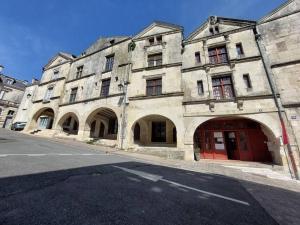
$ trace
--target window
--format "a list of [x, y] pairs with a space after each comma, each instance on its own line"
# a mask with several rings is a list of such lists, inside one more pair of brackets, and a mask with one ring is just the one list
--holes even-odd
[[203, 82], [204, 81], [201, 80], [197, 81], [198, 94], [201, 95], [205, 94], [204, 93]]
[[78, 67], [77, 66], [76, 78], [80, 78], [82, 76], [83, 70], [83, 65]]
[[236, 46], [237, 54], [239, 58], [244, 56], [244, 51], [241, 43], [240, 43], [236, 44]]
[[157, 44], [161, 44], [162, 42], [162, 36], [157, 36], [156, 39]]
[[6, 82], [7, 84], [12, 85], [14, 82], [14, 80], [12, 79], [7, 79]]
[[251, 89], [252, 87], [252, 86], [249, 74], [244, 74], [243, 77], [244, 82], [247, 89]]
[[200, 52], [195, 52], [195, 62], [197, 63], [201, 63], [201, 61]]
[[160, 78], [156, 78], [158, 79], [153, 79], [145, 81], [147, 82], [146, 87], [146, 95], [149, 96], [154, 96], [161, 95], [162, 91], [162, 79]]
[[212, 78], [213, 94], [216, 99], [232, 99], [234, 96], [233, 86], [232, 83], [231, 76], [223, 76], [225, 77]]
[[216, 25], [214, 29], [216, 34], [220, 33], [219, 32], [219, 27], [217, 26]]
[[150, 46], [155, 44], [154, 37], [150, 38], [149, 38], [148, 42], [149, 40], [149, 44]]
[[76, 87], [77, 88], [72, 88], [71, 91], [69, 101], [70, 103], [75, 102], [78, 88]]
[[3, 99], [6, 92], [7, 91], [1, 90], [0, 93], [0, 99]]
[[110, 81], [110, 79], [105, 79], [107, 80], [102, 80], [102, 84], [100, 96], [103, 97], [105, 97], [109, 95]]
[[148, 55], [148, 66], [150, 67], [162, 65], [162, 53], [160, 53], [156, 54]]
[[151, 141], [154, 142], [166, 142], [166, 122], [164, 121], [162, 122], [152, 122], [152, 136]]
[[0, 108], [0, 116], [2, 113], [2, 108]]
[[7, 114], [8, 116], [12, 116], [14, 113], [14, 111], [13, 110], [9, 110]]
[[209, 31], [212, 36], [214, 33], [214, 31], [212, 27], [208, 29], [210, 30]]
[[59, 76], [59, 71], [57, 70], [55, 70], [54, 69], [52, 78], [53, 80], [58, 78]]
[[44, 99], [44, 101], [49, 101], [53, 94], [53, 90], [54, 88], [53, 87], [49, 87], [46, 92]]
[[113, 69], [114, 59], [114, 55], [109, 55], [111, 56], [106, 56], [106, 60], [105, 71], [111, 71]]
[[210, 63], [213, 64], [224, 63], [228, 63], [228, 59], [226, 47], [224, 46], [220, 47], [217, 47], [208, 49]]

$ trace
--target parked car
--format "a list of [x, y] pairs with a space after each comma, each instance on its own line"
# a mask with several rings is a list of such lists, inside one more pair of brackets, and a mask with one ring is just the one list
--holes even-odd
[[26, 125], [26, 122], [16, 122], [12, 124], [11, 129], [12, 130], [19, 131], [23, 130]]

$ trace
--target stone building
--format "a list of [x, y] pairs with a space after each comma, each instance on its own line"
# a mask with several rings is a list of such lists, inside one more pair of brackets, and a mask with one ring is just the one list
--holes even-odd
[[[163, 22], [154, 22], [132, 37], [121, 37], [101, 38], [77, 57], [64, 53], [58, 53], [44, 68], [43, 75], [32, 96], [30, 110], [26, 115], [27, 121], [26, 132], [70, 138], [112, 146], [131, 151], [137, 151], [172, 158], [191, 160], [195, 158], [226, 159], [270, 162], [288, 167], [289, 163], [282, 140], [282, 129], [277, 107], [257, 40], [256, 22], [252, 21], [211, 16], [187, 38], [183, 38], [183, 27]], [[294, 148], [295, 155], [299, 148]], [[292, 129], [287, 130], [292, 133]]]
[[276, 94], [280, 96], [279, 107], [281, 108], [282, 118], [289, 131], [289, 144], [291, 145], [291, 149], [299, 153], [295, 154], [295, 161], [299, 161], [300, 129], [300, 38], [300, 0], [290, 0], [285, 3], [260, 20], [258, 22], [257, 26], [258, 36], [261, 47], [262, 54], [266, 63], [266, 68], [269, 73], [273, 83]]
[[[18, 80], [10, 76], [5, 75], [0, 72], [0, 127], [3, 128], [10, 128], [10, 127], [18, 109], [20, 103], [22, 99], [23, 94], [27, 84], [27, 81], [24, 81]], [[3, 67], [4, 66], [0, 66], [2, 71]]]

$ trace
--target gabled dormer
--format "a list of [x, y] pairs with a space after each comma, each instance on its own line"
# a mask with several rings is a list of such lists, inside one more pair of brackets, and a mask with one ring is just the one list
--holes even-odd
[[135, 48], [132, 54], [133, 69], [141, 69], [145, 68], [152, 69], [165, 66], [170, 64], [179, 63], [181, 62], [181, 48], [183, 27], [173, 24], [159, 21], [155, 21], [133, 37], [133, 41], [135, 45]]
[[62, 52], [60, 52], [53, 57], [52, 58], [43, 68], [43, 70], [46, 70], [62, 64], [66, 62], [70, 62], [74, 59], [76, 58], [76, 57], [70, 54]]
[[232, 31], [242, 29], [240, 28], [245, 28], [253, 26], [255, 26], [256, 22], [254, 21], [235, 19], [220, 17], [214, 16], [210, 16], [203, 24], [187, 37], [185, 41], [189, 42], [194, 40], [216, 36], [220, 34]]

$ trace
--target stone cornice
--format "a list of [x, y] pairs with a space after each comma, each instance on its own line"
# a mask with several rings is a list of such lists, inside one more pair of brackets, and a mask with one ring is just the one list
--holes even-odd
[[106, 96], [103, 96], [92, 98], [79, 101], [71, 102], [72, 103], [68, 102], [70, 103], [64, 103], [59, 105], [60, 107], [64, 106], [77, 104], [82, 103], [84, 103], [97, 100], [110, 98], [115, 97], [122, 96], [125, 94], [123, 93], [117, 93], [119, 94], [114, 94]]
[[292, 61], [291, 61], [279, 63], [271, 65], [271, 68], [275, 68], [287, 66], [291, 65], [298, 64], [300, 63], [300, 59]]
[[60, 77], [60, 78], [49, 80], [51, 81], [44, 82], [37, 85], [40, 86], [41, 86], [56, 82], [57, 81], [63, 80], [67, 78], [64, 77]]
[[163, 64], [158, 66], [146, 67], [144, 67], [136, 69], [132, 69], [132, 73], [139, 72], [146, 70], [154, 70], [164, 68], [174, 67], [178, 66], [182, 66], [182, 62], [178, 62], [180, 63]]
[[183, 96], [184, 94], [184, 92], [174, 92], [172, 93], [166, 93], [159, 95], [153, 96], [149, 96], [143, 95], [145, 96], [139, 96], [129, 97], [130, 102], [131, 101], [138, 100], [145, 100], [152, 99], [161, 98], [172, 97]]
[[68, 80], [64, 83], [68, 83], [80, 80], [97, 74], [93, 73], [90, 73], [92, 74], [85, 75], [78, 78], [73, 79], [69, 80]]

